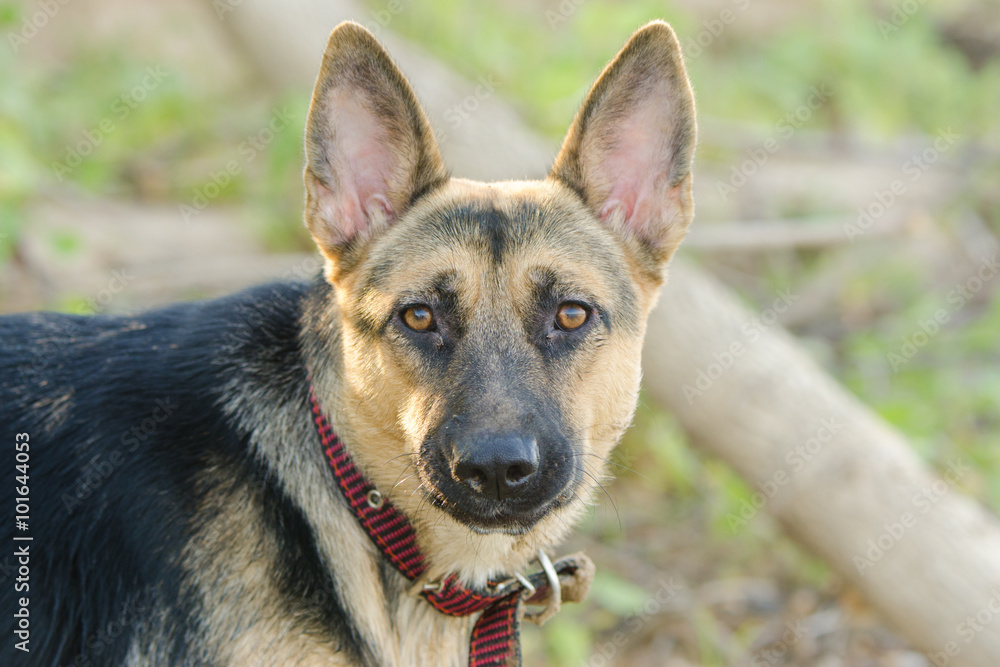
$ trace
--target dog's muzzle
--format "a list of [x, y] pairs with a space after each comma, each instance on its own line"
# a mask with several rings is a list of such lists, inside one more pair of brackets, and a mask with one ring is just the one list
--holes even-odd
[[571, 443], [563, 437], [538, 430], [467, 430], [446, 425], [426, 440], [420, 452], [418, 469], [434, 503], [477, 532], [504, 532], [518, 534], [530, 530], [533, 525], [571, 498], [577, 481], [575, 458]]

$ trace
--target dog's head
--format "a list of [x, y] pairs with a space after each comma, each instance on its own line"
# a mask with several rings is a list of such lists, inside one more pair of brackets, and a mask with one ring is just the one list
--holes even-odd
[[312, 101], [307, 128], [306, 223], [327, 262], [327, 278], [334, 287], [342, 364], [339, 427], [366, 474], [411, 517], [434, 553], [468, 552], [470, 531], [493, 540], [496, 562], [480, 549], [477, 556], [489, 570], [515, 552], [549, 544], [559, 538], [604, 476], [607, 456], [632, 418], [639, 386], [642, 336], [666, 263], [682, 239], [692, 216], [690, 171], [695, 138], [694, 105], [676, 36], [665, 22], [653, 22], [637, 32], [599, 78], [574, 121], [547, 180], [487, 184], [449, 178], [429, 124], [408, 83], [372, 35], [356, 24], [343, 24], [332, 33]]

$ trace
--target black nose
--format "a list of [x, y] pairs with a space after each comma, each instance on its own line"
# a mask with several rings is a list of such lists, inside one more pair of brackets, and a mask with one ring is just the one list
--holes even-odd
[[536, 439], [532, 436], [520, 434], [492, 434], [473, 438], [456, 448], [453, 469], [454, 477], [477, 494], [493, 499], [504, 499], [512, 497], [528, 486], [531, 479], [538, 469], [539, 454]]

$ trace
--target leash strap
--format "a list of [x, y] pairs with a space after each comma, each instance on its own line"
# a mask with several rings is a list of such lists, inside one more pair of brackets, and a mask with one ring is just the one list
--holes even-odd
[[[472, 631], [468, 667], [508, 667], [521, 665], [519, 622], [524, 614], [524, 604], [541, 604], [553, 593], [545, 571], [526, 577], [500, 583], [491, 581], [488, 590], [475, 590], [463, 585], [453, 573], [435, 585], [423, 584], [419, 594], [440, 612], [457, 618], [483, 611]], [[353, 513], [379, 551], [409, 580], [419, 583], [426, 570], [424, 558], [417, 545], [415, 530], [407, 518], [367, 480], [356, 467], [327, 418], [310, 385], [310, 397], [314, 423], [328, 461], [343, 495]], [[593, 576], [593, 565], [582, 553], [556, 561], [554, 569], [560, 579], [567, 576], [570, 585], [579, 591], [567, 595], [564, 590], [561, 598], [575, 601], [583, 598]]]

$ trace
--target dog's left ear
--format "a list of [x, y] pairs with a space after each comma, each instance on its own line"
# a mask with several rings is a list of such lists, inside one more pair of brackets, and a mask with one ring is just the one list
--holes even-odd
[[654, 21], [638, 30], [600, 76], [574, 120], [550, 175], [580, 194], [589, 208], [601, 219], [629, 240], [649, 249], [657, 262], [666, 262], [682, 240], [693, 215], [691, 192], [691, 171], [696, 135], [694, 101], [677, 37], [664, 21]]
[[429, 123], [408, 82], [373, 35], [357, 23], [344, 22], [331, 33], [315, 88], [306, 125], [306, 224], [321, 251], [335, 266], [334, 276], [343, 268], [344, 255], [387, 227], [407, 209], [416, 197], [448, 179]]

